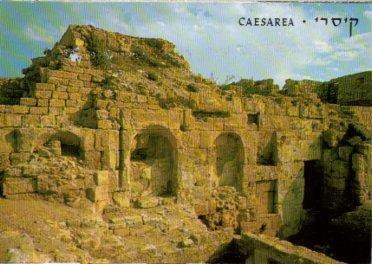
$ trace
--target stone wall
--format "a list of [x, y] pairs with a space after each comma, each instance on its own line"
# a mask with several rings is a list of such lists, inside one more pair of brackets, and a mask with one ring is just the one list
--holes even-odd
[[342, 263], [326, 256], [326, 255], [312, 251], [306, 248], [300, 246], [296, 246], [286, 241], [278, 240], [280, 239], [260, 235], [258, 236], [248, 233], [243, 235], [240, 239], [236, 241], [240, 254], [247, 256], [246, 263], [259, 264], [267, 263], [268, 264], [275, 263], [279, 264], [292, 263], [304, 263], [308, 264], [323, 263]]
[[[353, 107], [341, 108], [337, 105], [324, 104], [316, 97], [289, 96], [278, 94], [267, 96], [256, 94], [243, 95], [232, 92], [222, 92], [215, 84], [191, 73], [184, 59], [176, 54], [170, 44], [159, 40], [145, 41], [141, 39], [105, 32], [89, 27], [76, 27], [72, 26], [50, 53], [55, 54], [63, 49], [71, 53], [59, 60], [58, 67], [35, 66], [41, 81], [32, 84], [28, 97], [22, 97], [17, 105], [0, 105], [0, 173], [2, 173], [3, 195], [9, 197], [14, 194], [44, 194], [40, 187], [45, 179], [28, 177], [8, 170], [14, 167], [31, 163], [47, 153], [48, 158], [65, 157], [73, 163], [93, 171], [82, 177], [89, 182], [77, 181], [76, 193], [52, 188], [53, 198], [70, 197], [86, 197], [100, 208], [113, 197], [119, 204], [134, 205], [138, 199], [150, 196], [172, 195], [181, 203], [191, 203], [199, 216], [209, 228], [233, 227], [238, 231], [249, 231], [286, 237], [298, 232], [307, 211], [303, 207], [305, 189], [306, 162], [325, 160], [324, 132], [335, 125], [346, 131], [349, 123], [357, 122], [370, 129], [371, 112], [368, 107]], [[93, 34], [106, 38], [115, 61], [125, 61], [105, 70], [93, 64], [87, 38]], [[352, 160], [358, 177], [366, 178], [371, 173], [362, 169], [361, 159], [353, 155]], [[72, 52], [79, 52], [80, 62], [68, 59]], [[107, 181], [99, 176], [107, 173], [110, 183], [103, 186], [98, 183]], [[364, 198], [368, 188], [364, 183], [359, 186]], [[51, 187], [59, 177], [50, 177]], [[156, 54], [161, 62], [152, 61]], [[362, 159], [368, 160], [369, 154]]]

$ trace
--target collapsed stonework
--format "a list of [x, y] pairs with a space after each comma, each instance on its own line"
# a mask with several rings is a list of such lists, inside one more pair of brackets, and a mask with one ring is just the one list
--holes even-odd
[[366, 203], [371, 197], [371, 98], [371, 71], [343, 77], [325, 83], [288, 80], [282, 91], [271, 80], [257, 81], [244, 80], [220, 87], [213, 82], [191, 72], [188, 63], [174, 51], [174, 45], [164, 40], [138, 38], [105, 31], [89, 26], [70, 26], [59, 42], [42, 57], [33, 60], [31, 66], [24, 71], [25, 78], [0, 80], [0, 157], [1, 195], [6, 199], [43, 199], [60, 202], [74, 208], [90, 208], [98, 214], [107, 212], [108, 208], [153, 208], [169, 202], [191, 205], [197, 217], [211, 230], [233, 228], [237, 234], [247, 232], [286, 238], [299, 232], [310, 211], [318, 209], [344, 213]]

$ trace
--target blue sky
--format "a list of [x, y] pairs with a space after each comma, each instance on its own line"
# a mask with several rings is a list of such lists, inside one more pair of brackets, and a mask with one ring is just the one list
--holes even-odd
[[[89, 24], [108, 30], [136, 36], [164, 38], [175, 43], [177, 49], [190, 63], [192, 70], [207, 77], [213, 76], [219, 83], [223, 83], [228, 75], [233, 75], [237, 80], [242, 77], [257, 79], [272, 78], [282, 86], [286, 78], [325, 80], [348, 74], [372, 69], [371, 57], [372, 53], [372, 35], [371, 30], [372, 4], [288, 3], [282, 4], [252, 3], [248, 4], [196, 3], [93, 3], [31, 2], [0, 2], [0, 75], [5, 77], [22, 76], [21, 70], [31, 63], [30, 59], [41, 55], [44, 48], [51, 48], [60, 38], [70, 24]], [[242, 17], [292, 17], [295, 27], [240, 27], [237, 20]], [[353, 36], [349, 37], [349, 24], [343, 23], [337, 27], [315, 23], [314, 17], [339, 17], [346, 18], [355, 17], [359, 19], [359, 23], [353, 30]], [[307, 23], [301, 23], [305, 19]]]

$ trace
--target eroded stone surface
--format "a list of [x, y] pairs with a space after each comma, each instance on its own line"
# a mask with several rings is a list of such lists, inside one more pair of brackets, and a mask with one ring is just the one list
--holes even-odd
[[[288, 80], [282, 91], [270, 80], [255, 81], [244, 80], [220, 87], [212, 81], [192, 73], [187, 62], [175, 52], [173, 44], [164, 40], [137, 38], [109, 32], [89, 26], [70, 26], [60, 41], [44, 56], [34, 60], [22, 79], [0, 80], [0, 172], [1, 194], [6, 199], [45, 200], [70, 209], [85, 211], [104, 218], [101, 229], [88, 222], [87, 230], [77, 228], [74, 239], [65, 233], [62, 240], [74, 253], [60, 251], [53, 243], [53, 253], [47, 256], [54, 261], [143, 261], [158, 262], [164, 260], [173, 262], [180, 253], [187, 261], [204, 261], [221, 242], [232, 238], [232, 234], [248, 232], [285, 238], [297, 233], [313, 208], [341, 213], [353, 210], [370, 199], [372, 113], [370, 109], [370, 99], [371, 71], [343, 77], [325, 83]], [[31, 261], [27, 252], [9, 249], [10, 259], [16, 261]], [[197, 248], [201, 244], [209, 248], [203, 256]], [[146, 235], [155, 242], [145, 244], [141, 242]], [[79, 60], [71, 60], [71, 53], [77, 53]], [[157, 240], [158, 234], [167, 234], [167, 238]], [[123, 237], [135, 244], [120, 242]], [[183, 209], [185, 214], [171, 213]], [[199, 231], [189, 230], [194, 225]], [[187, 228], [182, 222], [188, 221]]]

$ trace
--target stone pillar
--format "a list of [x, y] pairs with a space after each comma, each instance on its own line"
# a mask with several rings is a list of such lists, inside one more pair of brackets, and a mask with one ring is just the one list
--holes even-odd
[[120, 121], [119, 142], [119, 189], [126, 191], [130, 191], [130, 183], [129, 162], [128, 160], [130, 156], [130, 146], [128, 140], [125, 139], [127, 130], [124, 129], [125, 123], [123, 110], [121, 110], [120, 113]]

